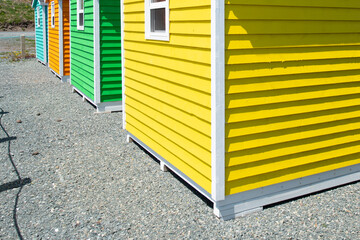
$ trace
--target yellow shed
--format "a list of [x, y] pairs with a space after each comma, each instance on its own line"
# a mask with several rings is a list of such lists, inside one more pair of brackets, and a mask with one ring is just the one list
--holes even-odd
[[63, 82], [68, 82], [70, 77], [70, 19], [69, 0], [45, 0], [49, 4], [48, 11], [48, 41], [49, 51], [48, 55], [49, 59], [49, 66], [53, 73], [59, 77]]
[[124, 127], [128, 133], [129, 141], [134, 140], [159, 159], [162, 169], [169, 168], [176, 173], [214, 203], [214, 213], [225, 220], [260, 210], [266, 205], [355, 181], [360, 178], [360, 1], [356, 0], [191, 0], [122, 0], [123, 72], [123, 101]]

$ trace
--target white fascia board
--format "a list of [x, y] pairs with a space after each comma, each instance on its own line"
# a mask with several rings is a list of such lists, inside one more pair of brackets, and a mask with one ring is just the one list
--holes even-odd
[[124, 35], [125, 37], [124, 30], [124, 0], [121, 0], [120, 6], [121, 16], [121, 20], [120, 18], [121, 24], [121, 55], [122, 73], [122, 113], [123, 117], [122, 122], [123, 129], [126, 129], [126, 120], [125, 101], [126, 97], [125, 92], [125, 59], [124, 40]]
[[211, 165], [212, 173], [212, 197], [214, 201], [220, 201], [225, 200], [225, 0], [211, 0], [211, 143], [212, 141], [211, 149], [212, 167]]
[[[94, 24], [94, 76], [94, 101], [97, 105], [101, 102], [100, 89], [100, 6], [99, 1], [101, 0], [93, 0]], [[85, 5], [84, 7], [84, 13], [85, 11]]]

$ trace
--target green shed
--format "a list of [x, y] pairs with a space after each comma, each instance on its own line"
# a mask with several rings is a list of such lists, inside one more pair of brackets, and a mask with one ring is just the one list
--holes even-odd
[[71, 40], [71, 77], [70, 82], [73, 87], [73, 92], [77, 92], [85, 99], [96, 106], [98, 112], [113, 111], [122, 111], [122, 78], [121, 47], [120, 0], [71, 0], [70, 10], [71, 14], [71, 26], [70, 30]]

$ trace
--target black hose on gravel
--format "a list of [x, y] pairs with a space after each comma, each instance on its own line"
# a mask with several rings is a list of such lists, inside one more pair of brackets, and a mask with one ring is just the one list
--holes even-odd
[[13, 219], [15, 228], [18, 236], [21, 240], [23, 239], [17, 220], [17, 208], [20, 195], [20, 194], [22, 190], [25, 185], [31, 183], [31, 179], [29, 178], [22, 178], [13, 160], [11, 153], [11, 141], [16, 139], [16, 137], [10, 137], [10, 136], [2, 124], [2, 120], [1, 122], [3, 116], [9, 112], [5, 112], [1, 107], [0, 109], [0, 127], [7, 137], [3, 139], [0, 139], [0, 143], [3, 142], [8, 142], [8, 156], [14, 170], [17, 176], [17, 180], [12, 182], [1, 185], [0, 186], [0, 192], [1, 192], [17, 188], [19, 188], [19, 189], [16, 195], [15, 202], [13, 210]]

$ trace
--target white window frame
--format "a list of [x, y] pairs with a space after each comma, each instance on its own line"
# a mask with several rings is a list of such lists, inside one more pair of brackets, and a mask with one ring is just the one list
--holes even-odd
[[[77, 0], [77, 30], [84, 30], [85, 17], [84, 13], [85, 5], [85, 1], [83, 0]], [[82, 20], [82, 26], [80, 23], [80, 14], [84, 15], [83, 16]], [[83, 4], [83, 9], [80, 9], [80, 5], [81, 1]]]
[[40, 27], [41, 24], [39, 23], [41, 22], [40, 15], [40, 6], [38, 6], [37, 9], [37, 27]]
[[[170, 25], [169, 16], [169, 0], [166, 0], [162, 2], [158, 2], [152, 3], [152, 1], [150, 0], [145, 0], [145, 39], [152, 40], [169, 41], [169, 23]], [[151, 10], [156, 9], [161, 9], [164, 8], [165, 10], [165, 31], [151, 31]]]
[[53, 0], [51, 3], [51, 28], [55, 28], [55, 3]]

